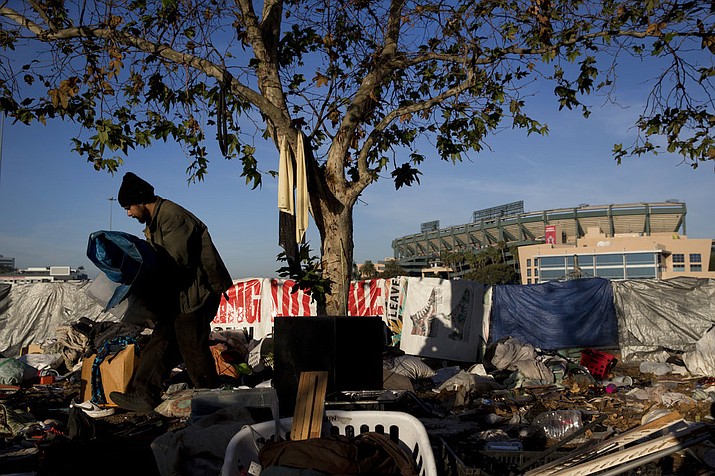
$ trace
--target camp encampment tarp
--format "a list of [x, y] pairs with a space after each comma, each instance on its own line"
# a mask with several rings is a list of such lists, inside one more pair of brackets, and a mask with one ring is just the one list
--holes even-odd
[[14, 284], [0, 307], [0, 354], [9, 357], [19, 356], [22, 347], [56, 337], [57, 328], [77, 322], [82, 316], [97, 321], [117, 321], [116, 317], [108, 312], [85, 292], [90, 282], [85, 282], [62, 282]]
[[535, 285], [502, 285], [494, 287], [491, 314], [491, 330], [490, 340], [494, 341], [511, 336], [542, 349], [558, 349], [578, 347], [589, 347], [612, 346], [617, 344], [617, 323], [610, 281], [600, 278], [592, 278], [558, 282], [554, 281]]
[[679, 351], [693, 351], [695, 344], [715, 323], [715, 279], [681, 277], [667, 280], [636, 280], [614, 281], [612, 285], [619, 330], [619, 340], [622, 361], [641, 360], [649, 353], [659, 350], [667, 349]]

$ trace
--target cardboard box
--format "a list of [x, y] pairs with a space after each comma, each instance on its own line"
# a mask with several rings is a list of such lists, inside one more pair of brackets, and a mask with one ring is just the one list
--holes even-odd
[[[135, 372], [139, 362], [139, 358], [135, 354], [135, 345], [131, 344], [117, 354], [107, 356], [104, 361], [100, 364], [100, 372], [104, 394], [108, 405], [117, 406], [109, 398], [109, 394], [114, 391], [125, 392]], [[92, 395], [92, 387], [91, 382], [92, 368], [96, 355], [93, 355], [83, 361], [81, 374], [82, 388], [82, 401], [90, 400]]]
[[43, 354], [44, 352], [42, 348], [39, 344], [34, 343], [30, 344], [29, 344], [21, 349], [21, 355], [34, 354]]

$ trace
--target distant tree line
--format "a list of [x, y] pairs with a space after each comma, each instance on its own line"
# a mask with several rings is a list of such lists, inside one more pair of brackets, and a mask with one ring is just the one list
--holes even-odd
[[518, 261], [517, 246], [510, 247], [503, 241], [479, 251], [442, 252], [441, 259], [443, 264], [462, 274], [462, 278], [476, 281], [487, 285], [516, 284], [520, 283], [519, 275], [514, 264], [507, 261], [507, 251]]
[[405, 269], [400, 266], [397, 260], [392, 259], [386, 261], [382, 272], [379, 273], [374, 263], [370, 260], [366, 260], [361, 267], [354, 265], [353, 275], [361, 279], [374, 279], [379, 278], [388, 279], [400, 276], [405, 276], [409, 273]]

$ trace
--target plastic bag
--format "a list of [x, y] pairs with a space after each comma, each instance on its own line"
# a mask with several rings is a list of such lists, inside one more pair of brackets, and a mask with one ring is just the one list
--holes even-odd
[[578, 410], [558, 410], [545, 412], [537, 416], [532, 422], [532, 428], [542, 431], [547, 438], [560, 440], [577, 432], [582, 426], [581, 412]]

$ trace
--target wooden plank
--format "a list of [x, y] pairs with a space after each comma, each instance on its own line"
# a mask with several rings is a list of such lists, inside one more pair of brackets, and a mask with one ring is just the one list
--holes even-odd
[[328, 372], [321, 372], [320, 375], [316, 376], [315, 389], [315, 393], [312, 408], [312, 415], [310, 429], [308, 438], [316, 438], [321, 436], [322, 425], [327, 387], [327, 380]]
[[322, 427], [322, 423], [327, 387], [327, 382], [328, 372], [324, 371], [310, 371], [301, 373], [299, 380], [298, 390], [291, 432], [291, 440], [304, 440], [310, 438], [320, 437]]
[[315, 375], [311, 372], [303, 372], [300, 376], [292, 427], [291, 440], [303, 440], [307, 438], [307, 432], [309, 428], [311, 415], [310, 414], [311, 409], [308, 404], [314, 399], [314, 389]]
[[291, 440], [300, 440], [305, 439], [303, 432], [303, 429], [306, 416], [305, 416], [307, 409], [305, 403], [306, 398], [309, 398], [310, 386], [309, 384], [310, 378], [307, 373], [301, 373], [299, 380], [296, 402], [292, 423], [291, 436]]
[[566, 468], [576, 466], [581, 462], [599, 455], [611, 452], [624, 446], [670, 426], [675, 423], [683, 420], [682, 416], [677, 412], [672, 412], [644, 425], [638, 426], [621, 434], [605, 440], [595, 445], [580, 448], [557, 460], [530, 470], [523, 474], [526, 476], [544, 476], [554, 474]]

